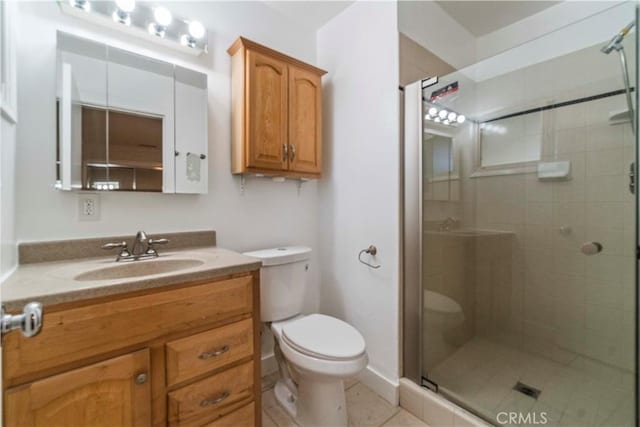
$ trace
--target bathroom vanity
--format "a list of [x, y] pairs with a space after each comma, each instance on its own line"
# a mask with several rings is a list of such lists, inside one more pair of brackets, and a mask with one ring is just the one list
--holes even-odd
[[34, 300], [44, 304], [42, 329], [36, 336], [26, 337], [16, 330], [3, 337], [3, 389], [5, 425], [50, 426], [54, 425], [165, 426], [260, 426], [260, 338], [259, 261], [214, 246], [166, 251], [154, 260], [115, 263], [114, 257], [65, 260], [22, 265], [4, 285], [3, 302], [8, 313], [20, 312], [25, 303]]

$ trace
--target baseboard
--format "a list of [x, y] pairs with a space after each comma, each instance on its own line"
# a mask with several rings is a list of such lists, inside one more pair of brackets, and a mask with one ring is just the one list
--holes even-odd
[[390, 403], [396, 407], [399, 403], [399, 382], [388, 379], [371, 367], [369, 366], [358, 375], [358, 380], [371, 389]]
[[271, 354], [262, 355], [261, 362], [261, 376], [263, 377], [277, 371], [278, 369], [277, 362], [273, 353], [269, 353]]

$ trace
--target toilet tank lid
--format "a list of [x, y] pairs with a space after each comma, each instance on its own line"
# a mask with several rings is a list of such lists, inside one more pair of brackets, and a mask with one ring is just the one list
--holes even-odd
[[260, 259], [263, 266], [269, 266], [278, 265], [302, 261], [306, 260], [310, 258], [311, 248], [302, 246], [285, 246], [276, 248], [266, 249], [242, 253], [244, 255]]

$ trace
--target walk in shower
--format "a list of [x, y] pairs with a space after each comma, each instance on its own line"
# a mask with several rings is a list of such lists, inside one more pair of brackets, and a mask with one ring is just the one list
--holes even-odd
[[[599, 13], [451, 74], [428, 78], [404, 87], [404, 375], [494, 424], [523, 424], [500, 414], [532, 414], [528, 423], [552, 426], [636, 426], [637, 201], [633, 193], [637, 140], [634, 130], [637, 78], [637, 32], [631, 29], [636, 20], [636, 3], [617, 3]], [[620, 53], [626, 53], [626, 63], [621, 68]], [[629, 88], [625, 84], [624, 67], [628, 70]]]

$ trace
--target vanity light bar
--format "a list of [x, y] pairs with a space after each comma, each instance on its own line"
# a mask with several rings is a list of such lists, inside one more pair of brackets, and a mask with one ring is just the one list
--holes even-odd
[[121, 31], [176, 50], [196, 56], [208, 52], [208, 35], [205, 27], [199, 21], [182, 19], [174, 16], [166, 7], [150, 7], [144, 4], [140, 4], [133, 0], [100, 1], [80, 0], [56, 0], [62, 12], [89, 22]]
[[429, 120], [446, 125], [453, 126], [464, 123], [466, 121], [466, 117], [463, 115], [443, 108], [441, 109], [433, 105], [429, 104], [429, 107], [426, 113], [424, 119]]

